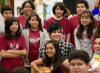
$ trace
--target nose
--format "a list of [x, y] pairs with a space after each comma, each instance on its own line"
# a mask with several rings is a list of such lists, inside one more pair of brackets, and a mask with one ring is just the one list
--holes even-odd
[[76, 69], [79, 67], [76, 65], [73, 67]]

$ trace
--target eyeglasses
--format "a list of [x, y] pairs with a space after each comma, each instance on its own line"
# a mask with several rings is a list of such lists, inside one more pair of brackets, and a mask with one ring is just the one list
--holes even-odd
[[33, 8], [30, 6], [24, 6], [24, 8]]

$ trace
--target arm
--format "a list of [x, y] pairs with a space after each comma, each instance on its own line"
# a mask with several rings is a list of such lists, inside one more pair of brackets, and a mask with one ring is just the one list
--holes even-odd
[[79, 40], [76, 35], [77, 29], [75, 29], [74, 32], [74, 38], [75, 42], [76, 50], [80, 50], [81, 49], [81, 45]]
[[95, 8], [98, 8], [99, 6], [99, 2], [100, 0], [95, 0], [94, 5]]
[[38, 54], [39, 55], [38, 58], [42, 58], [44, 56], [45, 50], [45, 45], [44, 47], [45, 43], [44, 45], [40, 47]]
[[70, 43], [70, 40], [71, 34], [67, 34], [67, 37], [66, 42], [69, 43]]
[[42, 58], [36, 60], [32, 62], [31, 62], [30, 66], [35, 69], [35, 71], [39, 72], [37, 73], [42, 73], [42, 71], [38, 68], [38, 64], [39, 65], [43, 64], [43, 62]]
[[2, 59], [3, 58], [9, 58], [18, 57], [19, 55], [7, 53], [5, 50], [1, 50]]
[[63, 63], [64, 66], [69, 69], [69, 63], [67, 58]]
[[22, 56], [22, 55], [26, 55], [26, 49], [22, 49], [24, 50], [8, 50], [5, 52], [12, 54], [14, 54]]

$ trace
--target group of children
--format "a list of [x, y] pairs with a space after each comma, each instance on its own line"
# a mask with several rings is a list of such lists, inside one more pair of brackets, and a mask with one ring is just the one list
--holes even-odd
[[[87, 1], [83, 0], [79, 0], [76, 4], [76, 7], [77, 15], [72, 17], [73, 18], [67, 19], [67, 18], [63, 16], [66, 12], [66, 8], [64, 4], [62, 2], [58, 2], [54, 5], [52, 10], [54, 15], [54, 16], [46, 20], [44, 26], [42, 27], [41, 19], [40, 18], [38, 14], [34, 12], [35, 7], [32, 1], [26, 1], [22, 4], [23, 14], [18, 17], [17, 18], [13, 16], [13, 10], [10, 6], [6, 5], [3, 7], [1, 9], [2, 16], [3, 16], [5, 20], [2, 22], [5, 24], [0, 24], [0, 25], [2, 29], [0, 29], [0, 47], [2, 59], [1, 62], [1, 67], [13, 73], [16, 67], [24, 67], [24, 65], [29, 65], [33, 68], [39, 73], [42, 73], [40, 69], [36, 66], [43, 64], [44, 66], [48, 66], [51, 68], [52, 72], [53, 73], [88, 73], [88, 69], [90, 68], [90, 58], [93, 48], [95, 53], [100, 53], [100, 40], [99, 33], [100, 35], [99, 28], [100, 24], [94, 19], [92, 14], [88, 9], [89, 7]], [[98, 68], [93, 70], [94, 73], [99, 73], [100, 71]], [[94, 42], [92, 45], [92, 41], [94, 40]]]

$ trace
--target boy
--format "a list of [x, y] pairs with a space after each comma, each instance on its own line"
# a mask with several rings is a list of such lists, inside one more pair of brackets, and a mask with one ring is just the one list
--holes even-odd
[[12, 8], [8, 5], [6, 5], [1, 8], [1, 13], [4, 19], [5, 20], [1, 22], [0, 23], [0, 36], [4, 33], [4, 29], [5, 25], [4, 21], [9, 18], [9, 17], [13, 16], [14, 12]]
[[56, 22], [60, 23], [60, 24], [62, 28], [62, 36], [61, 40], [62, 40], [69, 43], [70, 41], [70, 30], [69, 32], [70, 28], [69, 30], [70, 26], [69, 28], [70, 24], [69, 20], [65, 17], [62, 16], [66, 13], [66, 8], [64, 4], [62, 2], [58, 2], [53, 6], [52, 11], [54, 15], [55, 16], [51, 17], [45, 21], [44, 26], [44, 27], [47, 31], [49, 26], [52, 22]]
[[[88, 70], [90, 66], [90, 60], [89, 56], [87, 52], [82, 50], [76, 50], [74, 51], [70, 53], [69, 52], [68, 59], [69, 65], [70, 73], [88, 73]], [[65, 64], [64, 63], [64, 65], [65, 65]]]
[[[64, 59], [67, 59], [69, 52], [70, 52], [74, 50], [75, 50], [72, 44], [71, 43], [67, 43], [61, 40], [62, 30], [62, 29], [59, 23], [56, 22], [52, 22], [48, 28], [48, 32], [51, 39], [54, 40], [59, 41], [59, 44], [61, 51], [62, 54]], [[40, 46], [39, 53], [39, 58], [42, 58], [44, 55], [45, 49], [45, 45], [44, 47], [45, 43], [41, 48]]]

